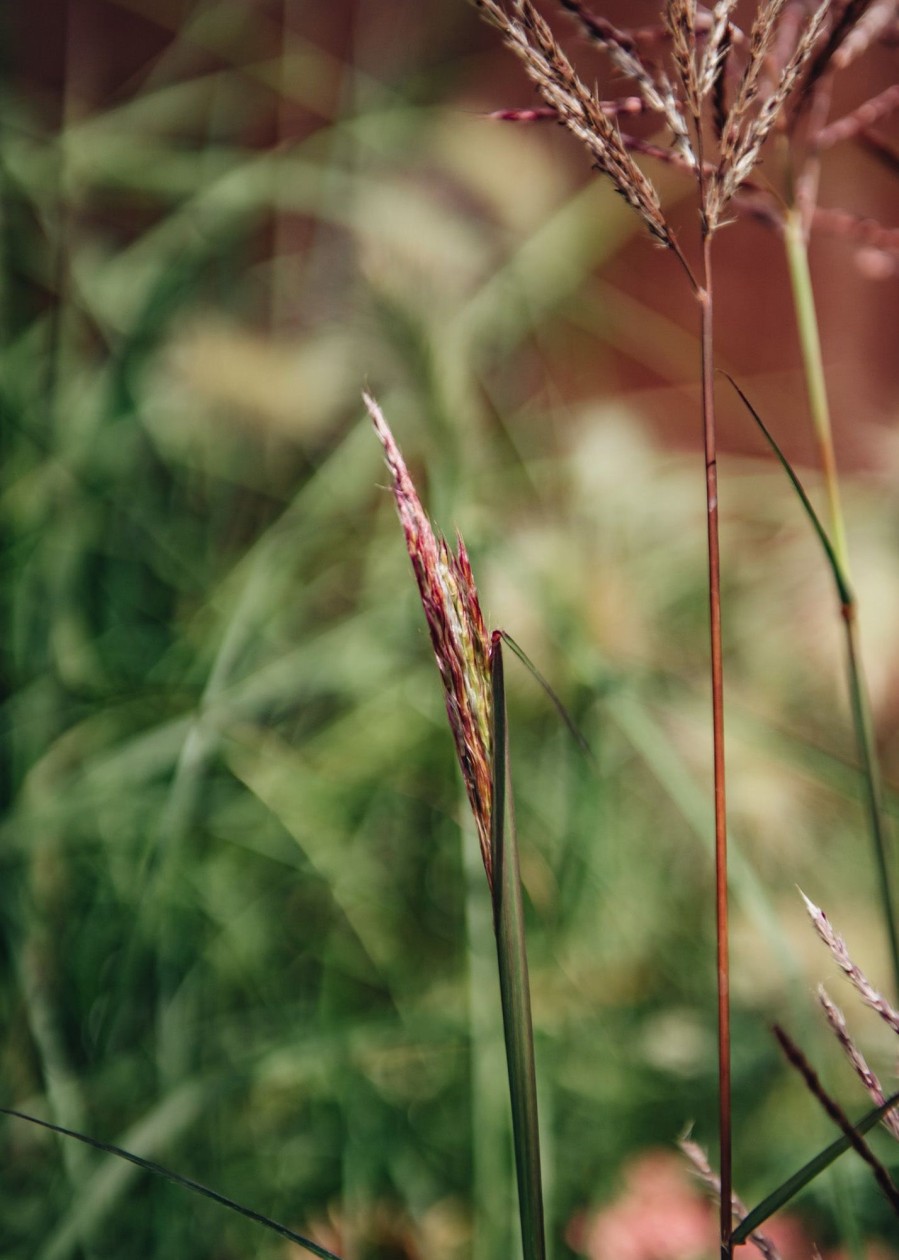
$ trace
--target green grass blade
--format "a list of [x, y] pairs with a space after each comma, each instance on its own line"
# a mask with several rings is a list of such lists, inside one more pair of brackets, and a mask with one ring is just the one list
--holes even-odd
[[[821, 1152], [783, 1183], [750, 1212], [733, 1232], [732, 1238], [734, 1245], [746, 1242], [751, 1234], [771, 1216], [780, 1209], [847, 1150], [851, 1148], [852, 1142], [850, 1136], [844, 1134]], [[871, 1129], [899, 1102], [899, 1092], [896, 1092], [882, 1104], [865, 1115], [854, 1127], [854, 1134], [861, 1136]]]
[[544, 691], [554, 706], [561, 720], [579, 748], [595, 770], [596, 760], [586, 738], [578, 728], [562, 701], [547, 680], [530, 659], [519, 644], [505, 631], [499, 631], [503, 640], [532, 675]]
[[[863, 770], [870, 829], [873, 843], [881, 903], [889, 942], [895, 986], [899, 994], [899, 923], [894, 902], [888, 857], [890, 844], [885, 825], [884, 792], [868, 693], [859, 652], [856, 603], [839, 550], [831, 541], [796, 473], [745, 394], [728, 373], [724, 372], [772, 449], [798, 495], [824, 550], [833, 575], [840, 601], [845, 633], [850, 699], [859, 755]], [[834, 522], [842, 519], [838, 514]]]
[[505, 1042], [512, 1110], [513, 1134], [524, 1260], [545, 1260], [544, 1216], [540, 1162], [535, 1060], [518, 852], [508, 784], [508, 741], [501, 639], [495, 634], [491, 653], [491, 675], [493, 702], [493, 761], [492, 858], [494, 915]]
[[0, 1107], [0, 1113], [41, 1127], [62, 1136], [72, 1138], [103, 1153], [114, 1155], [133, 1164], [150, 1173], [204, 1196], [295, 1243], [323, 1260], [341, 1260], [334, 1253], [290, 1229], [286, 1226], [199, 1183], [159, 1164], [116, 1146], [10, 1108]]
[[850, 605], [855, 601], [842, 565], [823, 525], [797, 475], [773, 436], [746, 395], [730, 374], [724, 371], [722, 373], [730, 383], [757, 425], [786, 474], [796, 492], [824, 550], [833, 575], [842, 605]]
[[[76, 1194], [72, 1195], [65, 1211], [57, 1215], [40, 1240], [40, 1247], [34, 1247], [28, 1252], [32, 1260], [81, 1260], [83, 1243], [90, 1244], [101, 1236], [101, 1230], [111, 1224], [117, 1212], [127, 1211], [127, 1195], [142, 1170], [123, 1160], [92, 1160], [87, 1149], [77, 1142], [65, 1142], [62, 1148], [77, 1150], [87, 1161], [79, 1181]], [[150, 1158], [153, 1153], [183, 1135], [203, 1113], [212, 1093], [208, 1084], [194, 1077], [162, 1097], [128, 1127], [119, 1143], [127, 1150], [141, 1152], [143, 1158]]]

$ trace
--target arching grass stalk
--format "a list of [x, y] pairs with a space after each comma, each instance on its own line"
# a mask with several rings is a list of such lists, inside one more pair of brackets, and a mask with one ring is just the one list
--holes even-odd
[[794, 207], [785, 214], [784, 237], [807, 390], [809, 409], [818, 446], [829, 511], [831, 544], [844, 581], [840, 609], [844, 632], [849, 692], [856, 742], [864, 780], [864, 793], [875, 858], [879, 895], [890, 947], [895, 991], [899, 995], [899, 929], [892, 888], [890, 839], [887, 832], [882, 776], [875, 738], [870, 697], [860, 652], [857, 600], [851, 587], [849, 557], [826, 385], [814, 293], [809, 266], [807, 236], [800, 211]]
[[0, 1114], [25, 1121], [64, 1137], [73, 1139], [102, 1153], [109, 1154], [132, 1164], [143, 1170], [208, 1199], [271, 1231], [311, 1253], [321, 1260], [341, 1260], [334, 1252], [256, 1210], [158, 1163], [117, 1146], [10, 1108], [0, 1107]]
[[476, 823], [486, 875], [492, 898], [510, 1095], [523, 1253], [524, 1260], [545, 1260], [545, 1235], [538, 1125], [535, 1061], [519, 865], [509, 785], [507, 730], [501, 632], [496, 630], [488, 641], [477, 592], [463, 541], [459, 536], [455, 552], [434, 530], [422, 506], [395, 439], [377, 403], [366, 394], [365, 404], [385, 451], [398, 510], [444, 688], [446, 707], [464, 783]]

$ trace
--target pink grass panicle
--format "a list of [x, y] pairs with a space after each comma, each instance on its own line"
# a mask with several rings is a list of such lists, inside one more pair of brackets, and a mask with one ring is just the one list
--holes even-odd
[[401, 452], [378, 404], [367, 394], [362, 396], [384, 450], [393, 481], [393, 491], [444, 688], [447, 712], [466, 789], [476, 825], [480, 847], [488, 880], [492, 890], [491, 829], [493, 765], [492, 732], [491, 641], [487, 634], [465, 546], [459, 534], [455, 552], [433, 528], [421, 504]]

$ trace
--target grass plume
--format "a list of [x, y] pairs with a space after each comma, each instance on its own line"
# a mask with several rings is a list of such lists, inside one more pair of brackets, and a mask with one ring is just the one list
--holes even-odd
[[560, 121], [587, 149], [597, 168], [611, 179], [617, 191], [636, 210], [652, 235], [664, 245], [674, 248], [674, 236], [662, 212], [657, 191], [627, 151], [617, 127], [604, 111], [597, 95], [589, 90], [578, 76], [547, 23], [528, 0], [519, 0], [511, 14], [496, 0], [473, 0], [487, 21], [500, 30], [506, 43], [521, 62], [547, 104], [556, 110]]
[[444, 687], [447, 709], [460, 765], [475, 820], [492, 900], [509, 1087], [524, 1260], [545, 1260], [545, 1234], [533, 1027], [518, 852], [509, 771], [509, 747], [501, 631], [495, 630], [488, 642], [473, 578], [461, 536], [455, 553], [435, 533], [423, 509], [395, 439], [376, 401], [365, 393], [364, 402], [384, 448], [397, 506]]
[[[832, 1000], [823, 985], [818, 985], [818, 1000], [830, 1028], [853, 1070], [875, 1104], [882, 1105], [886, 1102], [887, 1097], [876, 1074], [870, 1067], [849, 1033], [847, 1022], [841, 1010]], [[892, 1110], [883, 1119], [884, 1126], [899, 1142], [899, 1117]]]
[[853, 962], [843, 939], [834, 929], [825, 912], [801, 892], [808, 913], [819, 936], [829, 950], [836, 964], [845, 974], [863, 1002], [879, 1016], [893, 1031], [899, 1035], [899, 1012], [870, 983], [861, 969]]
[[473, 813], [488, 881], [493, 886], [491, 835], [493, 763], [492, 730], [492, 690], [490, 678], [490, 646], [464, 542], [459, 535], [455, 553], [442, 536], [436, 535], [422, 506], [398, 446], [377, 402], [365, 393], [365, 405], [385, 451], [385, 458], [393, 479], [393, 490], [443, 686], [447, 713], [468, 798]]

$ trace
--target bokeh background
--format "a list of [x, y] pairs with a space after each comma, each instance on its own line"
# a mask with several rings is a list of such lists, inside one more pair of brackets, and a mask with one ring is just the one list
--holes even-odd
[[[3, 574], [2, 1073], [4, 1102], [138, 1151], [315, 1236], [347, 1257], [493, 1258], [516, 1249], [504, 1062], [487, 890], [456, 769], [436, 672], [377, 443], [359, 403], [363, 386], [379, 395], [436, 522], [465, 536], [490, 624], [508, 628], [548, 678], [591, 743], [597, 766], [586, 764], [532, 678], [510, 667], [513, 767], [528, 916], [552, 1254], [660, 1260], [703, 1253], [665, 1249], [700, 1200], [671, 1153], [685, 1128], [714, 1148], [716, 1088], [703, 471], [698, 439], [696, 314], [679, 272], [558, 128], [495, 123], [489, 111], [534, 101], [520, 71], [463, 0], [34, 0], [4, 9], [1, 146]], [[784, 1020], [854, 1116], [868, 1105], [814, 1011], [813, 983], [828, 977], [873, 1065], [890, 1080], [896, 1053], [842, 985], [805, 919], [796, 884], [825, 907], [876, 984], [889, 985], [845, 697], [840, 635], [831, 583], [805, 518], [746, 417], [722, 392], [722, 496], [734, 910], [735, 1172], [739, 1191], [753, 1203], [834, 1136], [778, 1055], [768, 1025]], [[890, 784], [899, 781], [899, 619], [894, 256], [821, 235], [812, 250], [878, 735]], [[0, 1251], [12, 1260], [293, 1257], [301, 1252], [203, 1200], [18, 1122], [3, 1122]], [[762, 409], [814, 493], [818, 487], [781, 246], [770, 226], [743, 220], [722, 235], [718, 269], [719, 353]], [[797, 1204], [788, 1256], [876, 1240], [886, 1255], [892, 1225], [865, 1170], [845, 1159]], [[824, 167], [821, 204], [894, 223], [896, 175], [870, 151], [846, 145]], [[879, 50], [838, 86], [838, 113], [895, 79], [895, 52]], [[633, 1251], [602, 1229], [634, 1205], [663, 1224]], [[690, 241], [690, 189], [662, 169], [666, 206]], [[610, 79], [594, 53], [569, 41], [588, 78]], [[651, 22], [654, 3], [606, 6]]]

